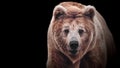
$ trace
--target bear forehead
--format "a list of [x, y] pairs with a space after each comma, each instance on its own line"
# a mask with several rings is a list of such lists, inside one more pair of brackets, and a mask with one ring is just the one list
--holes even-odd
[[68, 13], [78, 13], [83, 12], [83, 9], [81, 9], [75, 6], [70, 6], [68, 7], [64, 7], [67, 9]]
[[63, 21], [63, 23], [67, 23], [72, 24], [72, 23], [81, 24], [87, 24], [91, 22], [90, 20], [85, 18], [86, 17], [82, 17], [78, 18], [74, 18], [76, 19], [70, 18], [65, 18]]
[[64, 7], [66, 7], [75, 6], [82, 9], [83, 8], [86, 6], [81, 4], [82, 3], [72, 2], [63, 2], [59, 4]]
[[59, 5], [63, 6], [66, 10], [67, 8], [67, 12], [69, 13], [73, 12], [71, 13], [80, 13], [84, 12], [85, 7], [86, 6], [79, 3], [73, 2], [64, 2]]
[[79, 16], [83, 16], [83, 14], [85, 11], [85, 5], [79, 3], [73, 2], [63, 2], [58, 5], [60, 5], [64, 7], [67, 11], [66, 12], [68, 16], [77, 16], [75, 15]]

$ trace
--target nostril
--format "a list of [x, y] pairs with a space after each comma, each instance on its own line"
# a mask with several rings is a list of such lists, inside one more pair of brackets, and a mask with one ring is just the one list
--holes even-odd
[[77, 49], [78, 47], [78, 41], [71, 41], [70, 44], [70, 48], [73, 49]]

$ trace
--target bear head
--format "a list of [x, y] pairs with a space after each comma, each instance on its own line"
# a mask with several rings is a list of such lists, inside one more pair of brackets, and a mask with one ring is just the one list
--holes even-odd
[[91, 49], [93, 44], [94, 44], [95, 30], [94, 19], [93, 21], [95, 14], [95, 9], [94, 7], [89, 5], [90, 6], [86, 6], [81, 4], [71, 2], [67, 3], [65, 2], [63, 3], [62, 3], [58, 5], [54, 8], [53, 15], [51, 23], [52, 24], [52, 28], [53, 38], [55, 42], [56, 43], [55, 48], [61, 52], [65, 55], [74, 63], [79, 60]]

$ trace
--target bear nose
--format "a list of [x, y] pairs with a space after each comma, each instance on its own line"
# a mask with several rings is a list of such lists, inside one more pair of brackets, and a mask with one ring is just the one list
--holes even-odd
[[70, 44], [70, 48], [74, 50], [78, 48], [78, 41], [71, 41]]

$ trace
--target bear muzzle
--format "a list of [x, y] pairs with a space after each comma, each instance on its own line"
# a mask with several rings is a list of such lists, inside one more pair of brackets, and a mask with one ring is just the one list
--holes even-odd
[[79, 44], [78, 41], [70, 41], [69, 45], [70, 49], [71, 50], [69, 50], [71, 54], [76, 54], [78, 51]]

